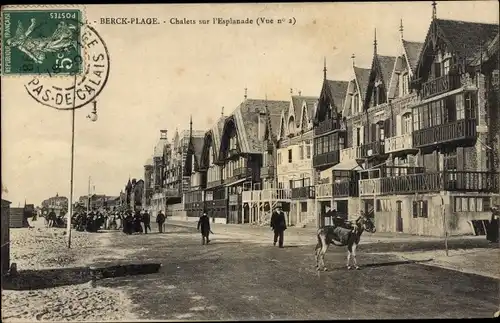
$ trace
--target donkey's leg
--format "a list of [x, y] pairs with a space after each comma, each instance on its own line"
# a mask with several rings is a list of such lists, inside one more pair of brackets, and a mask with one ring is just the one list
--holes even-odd
[[354, 243], [352, 247], [352, 256], [355, 269], [359, 269], [359, 266], [357, 264], [356, 257], [356, 253], [357, 243]]
[[327, 271], [327, 267], [326, 269], [324, 258], [326, 253], [328, 249], [329, 244], [323, 239], [322, 240], [323, 245], [321, 251], [320, 250], [321, 255], [321, 261], [322, 267], [324, 271]]
[[316, 246], [315, 249], [315, 255], [316, 267], [319, 271], [319, 255], [321, 248], [321, 242], [319, 241]]

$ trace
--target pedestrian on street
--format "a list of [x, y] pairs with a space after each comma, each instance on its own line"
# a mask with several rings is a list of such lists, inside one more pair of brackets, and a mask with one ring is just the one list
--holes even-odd
[[165, 216], [162, 212], [161, 210], [160, 210], [157, 215], [156, 220], [158, 227], [159, 233], [163, 233], [163, 226], [165, 222]]
[[145, 209], [143, 216], [142, 215], [142, 220], [144, 224], [144, 231], [146, 235], [148, 231], [149, 228], [150, 233], [152, 230], [150, 224], [150, 219], [151, 221], [150, 215]]
[[210, 242], [209, 235], [211, 231], [210, 225], [210, 221], [206, 213], [203, 213], [203, 214], [199, 219], [197, 227], [197, 230], [201, 232], [202, 238], [202, 245], [208, 244]]
[[50, 213], [48, 215], [48, 227], [53, 227], [57, 218], [57, 216], [54, 210], [55, 209], [51, 209]]
[[271, 219], [271, 227], [274, 232], [274, 236], [273, 245], [275, 246], [279, 238], [279, 248], [283, 248], [284, 232], [286, 229], [286, 222], [285, 215], [280, 204], [278, 204], [275, 211], [273, 213]]
[[497, 243], [499, 240], [499, 232], [500, 234], [499, 227], [499, 222], [500, 210], [498, 206], [492, 206], [491, 209], [492, 216], [487, 228], [486, 236], [487, 240], [493, 243]]

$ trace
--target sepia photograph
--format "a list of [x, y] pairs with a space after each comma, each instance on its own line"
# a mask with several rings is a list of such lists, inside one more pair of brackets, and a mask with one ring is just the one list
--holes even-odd
[[500, 107], [499, 1], [464, 1], [438, 1], [150, 4], [3, 5], [0, 14], [1, 63], [1, 322], [84, 322], [391, 319], [499, 318], [500, 314]]

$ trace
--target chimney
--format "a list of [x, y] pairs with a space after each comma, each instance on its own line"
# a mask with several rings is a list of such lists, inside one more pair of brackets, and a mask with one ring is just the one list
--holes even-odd
[[263, 111], [259, 111], [258, 120], [258, 139], [259, 141], [263, 141], [264, 139], [266, 127], [266, 113]]
[[167, 139], [167, 134], [168, 130], [160, 130], [160, 139]]

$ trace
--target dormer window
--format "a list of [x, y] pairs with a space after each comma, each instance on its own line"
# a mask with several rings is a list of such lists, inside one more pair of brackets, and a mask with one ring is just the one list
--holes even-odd
[[192, 164], [191, 172], [194, 173], [195, 171], [195, 158], [194, 153], [191, 157], [191, 166]]
[[399, 96], [401, 97], [408, 94], [409, 92], [409, 77], [408, 72], [403, 72], [405, 73], [400, 74], [399, 81]]
[[293, 117], [291, 118], [290, 118], [288, 126], [288, 131], [289, 135], [295, 134], [294, 133], [294, 127], [295, 129], [294, 121]]
[[448, 58], [444, 60], [442, 66], [443, 64], [443, 76], [446, 75], [448, 75], [450, 71], [451, 63], [451, 58]]
[[359, 95], [358, 93], [354, 93], [352, 97], [352, 111], [355, 112], [359, 112]]
[[376, 106], [380, 104], [384, 103], [384, 96], [383, 89], [381, 81], [376, 81], [374, 85], [374, 87], [372, 95], [372, 102], [373, 106]]
[[212, 147], [210, 147], [209, 150], [209, 166], [213, 164], [214, 160], [214, 157]]

